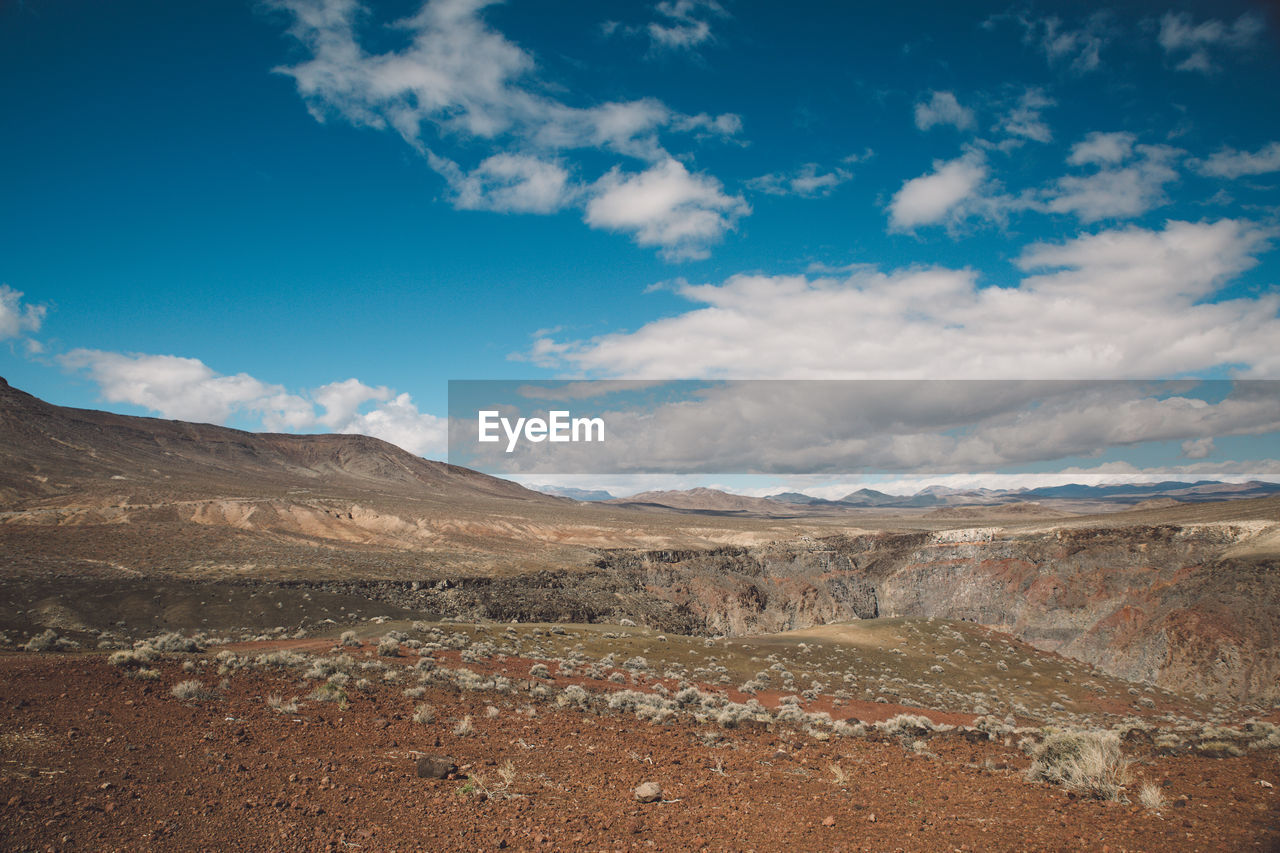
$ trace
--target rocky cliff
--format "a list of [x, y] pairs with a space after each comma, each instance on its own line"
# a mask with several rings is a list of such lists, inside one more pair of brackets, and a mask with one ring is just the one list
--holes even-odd
[[1041, 648], [1095, 664], [1110, 674], [1180, 690], [1238, 699], [1280, 701], [1280, 564], [1273, 547], [1280, 523], [1256, 521], [1063, 528], [1010, 532], [997, 528], [956, 529], [925, 533], [836, 536], [789, 545], [694, 552], [608, 552], [599, 565], [688, 615], [705, 631], [732, 634], [769, 632], [875, 615], [964, 619], [1004, 631]]

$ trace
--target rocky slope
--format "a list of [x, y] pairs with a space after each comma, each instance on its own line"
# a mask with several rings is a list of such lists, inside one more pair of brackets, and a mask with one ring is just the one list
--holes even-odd
[[[704, 630], [734, 634], [773, 631], [875, 615], [964, 619], [1008, 632], [1040, 648], [1093, 663], [1110, 674], [1180, 690], [1236, 699], [1280, 701], [1280, 523], [1265, 518], [1232, 522], [1062, 527], [1023, 531], [971, 527], [923, 533], [834, 536], [793, 545], [686, 553], [611, 553], [601, 560], [612, 572], [630, 574], [649, 593], [701, 621]], [[1280, 508], [1275, 499], [1267, 499], [1266, 514]]]

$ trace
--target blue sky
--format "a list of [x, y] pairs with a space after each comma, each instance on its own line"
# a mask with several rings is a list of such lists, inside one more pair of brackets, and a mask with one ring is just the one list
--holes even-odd
[[450, 2], [360, 4], [346, 0], [199, 3], [22, 1], [0, 6], [0, 295], [0, 376], [52, 402], [266, 429], [368, 431], [430, 456], [442, 455], [449, 378], [1159, 378], [1183, 376], [1280, 378], [1280, 230], [1279, 23], [1258, 4], [774, 4], [666, 0], [656, 3]]

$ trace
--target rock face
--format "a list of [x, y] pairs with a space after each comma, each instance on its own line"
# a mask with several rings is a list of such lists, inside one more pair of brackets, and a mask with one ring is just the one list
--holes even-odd
[[[1280, 700], [1280, 564], [1270, 547], [1249, 547], [1276, 537], [1280, 524], [1266, 521], [1061, 528], [1009, 534], [997, 527], [830, 538], [792, 547], [725, 549], [703, 552], [632, 552], [608, 554], [601, 562], [616, 578], [629, 577], [653, 599], [665, 601], [704, 631], [734, 635], [775, 631], [874, 616], [932, 617], [973, 621], [1009, 633], [1042, 649], [1090, 662], [1116, 677], [1240, 700]], [[653, 613], [634, 613], [654, 625]]]
[[1280, 533], [1280, 523], [1256, 522], [1061, 527], [1009, 533], [999, 528], [973, 528], [922, 533], [839, 536], [759, 547], [645, 551], [602, 550], [595, 571], [462, 579], [414, 591], [406, 585], [382, 584], [382, 592], [400, 607], [502, 620], [600, 622], [628, 618], [666, 632], [742, 635], [777, 632], [839, 621], [884, 616], [957, 619], [979, 623], [1013, 635], [1037, 647], [1092, 663], [1111, 675], [1180, 690], [1240, 700], [1280, 701], [1280, 561], [1267, 541]]
[[1231, 556], [1234, 546], [1273, 533], [1276, 524], [1234, 523], [1050, 530], [1036, 534], [1008, 535], [992, 530], [944, 531], [870, 570], [882, 614], [966, 619], [1008, 632], [1040, 648], [1093, 663], [1112, 675], [1176, 689], [1240, 699], [1280, 700], [1280, 583], [1280, 560], [1256, 555]]

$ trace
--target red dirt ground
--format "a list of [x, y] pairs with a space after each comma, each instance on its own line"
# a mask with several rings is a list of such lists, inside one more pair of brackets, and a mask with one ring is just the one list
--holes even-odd
[[[1275, 752], [1255, 752], [1241, 758], [1138, 758], [1134, 776], [1162, 783], [1171, 805], [1157, 813], [1132, 805], [1080, 799], [1052, 787], [1023, 781], [1026, 758], [1014, 747], [970, 743], [957, 736], [932, 736], [923, 756], [894, 741], [863, 739], [806, 740], [785, 728], [726, 731], [720, 745], [706, 746], [700, 736], [719, 729], [682, 722], [661, 726], [539, 704], [530, 718], [528, 698], [430, 688], [421, 700], [403, 697], [404, 683], [355, 694], [349, 709], [306, 701], [296, 714], [278, 714], [265, 704], [267, 694], [306, 695], [296, 673], [239, 672], [215, 700], [183, 704], [168, 693], [172, 684], [197, 676], [211, 687], [219, 680], [209, 671], [193, 676], [173, 661], [159, 663], [160, 681], [130, 680], [97, 655], [40, 656], [0, 654], [0, 847], [6, 850], [270, 850], [447, 851], [516, 850], [951, 851], [955, 850], [1242, 851], [1280, 849], [1280, 788], [1266, 788], [1259, 779], [1280, 786], [1280, 765]], [[460, 766], [460, 779], [417, 779], [413, 759], [423, 754], [450, 754]], [[644, 806], [634, 801], [631, 790], [645, 780], [661, 784], [665, 801]], [[418, 725], [410, 719], [419, 701], [435, 706], [436, 722]], [[474, 733], [455, 737], [453, 727], [465, 715], [471, 715]], [[509, 761], [515, 778], [504, 790], [498, 770]]]

